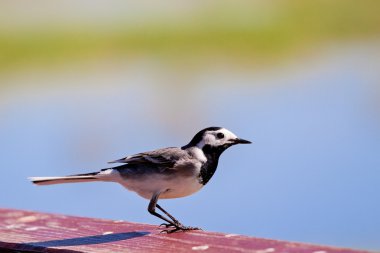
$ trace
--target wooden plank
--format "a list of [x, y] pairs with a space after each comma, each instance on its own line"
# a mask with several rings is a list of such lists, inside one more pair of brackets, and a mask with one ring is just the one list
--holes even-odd
[[155, 253], [166, 252], [236, 252], [277, 253], [286, 252], [309, 253], [364, 253], [368, 251], [338, 248], [257, 238], [239, 235], [200, 231], [182, 232], [170, 234], [162, 234], [157, 226], [120, 221], [87, 218], [10, 209], [0, 209], [0, 252], [12, 252], [12, 250], [24, 252], [84, 252], [103, 253], [116, 252], [120, 253], [129, 252], [151, 252]]

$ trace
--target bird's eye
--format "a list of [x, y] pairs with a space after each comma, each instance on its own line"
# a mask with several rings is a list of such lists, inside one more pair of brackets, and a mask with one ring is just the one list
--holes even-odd
[[222, 133], [217, 133], [217, 138], [219, 139], [223, 139], [224, 138], [224, 134]]

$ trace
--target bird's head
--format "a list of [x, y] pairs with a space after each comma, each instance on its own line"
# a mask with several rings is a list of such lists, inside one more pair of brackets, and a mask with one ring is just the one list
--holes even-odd
[[252, 142], [237, 137], [234, 133], [224, 128], [220, 127], [210, 127], [202, 130], [197, 133], [190, 142], [187, 146], [196, 146], [201, 149], [205, 151], [205, 150], [211, 150], [218, 151], [218, 153], [221, 153], [229, 147], [233, 145], [240, 144], [249, 144]]

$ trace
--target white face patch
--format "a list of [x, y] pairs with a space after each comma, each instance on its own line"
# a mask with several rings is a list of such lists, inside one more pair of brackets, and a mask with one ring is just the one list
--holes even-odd
[[228, 130], [224, 128], [222, 128], [222, 129], [214, 131], [209, 131], [205, 132], [202, 139], [197, 145], [197, 147], [202, 148], [206, 145], [216, 146], [220, 146], [231, 142], [229, 141], [237, 138], [237, 136]]

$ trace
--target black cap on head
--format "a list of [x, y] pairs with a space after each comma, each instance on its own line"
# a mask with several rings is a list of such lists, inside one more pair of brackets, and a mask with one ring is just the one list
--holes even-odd
[[207, 128], [206, 128], [198, 132], [189, 143], [189, 144], [186, 145], [189, 146], [194, 146], [198, 144], [202, 139], [205, 132], [210, 131], [216, 131], [222, 129], [222, 127], [209, 127]]

